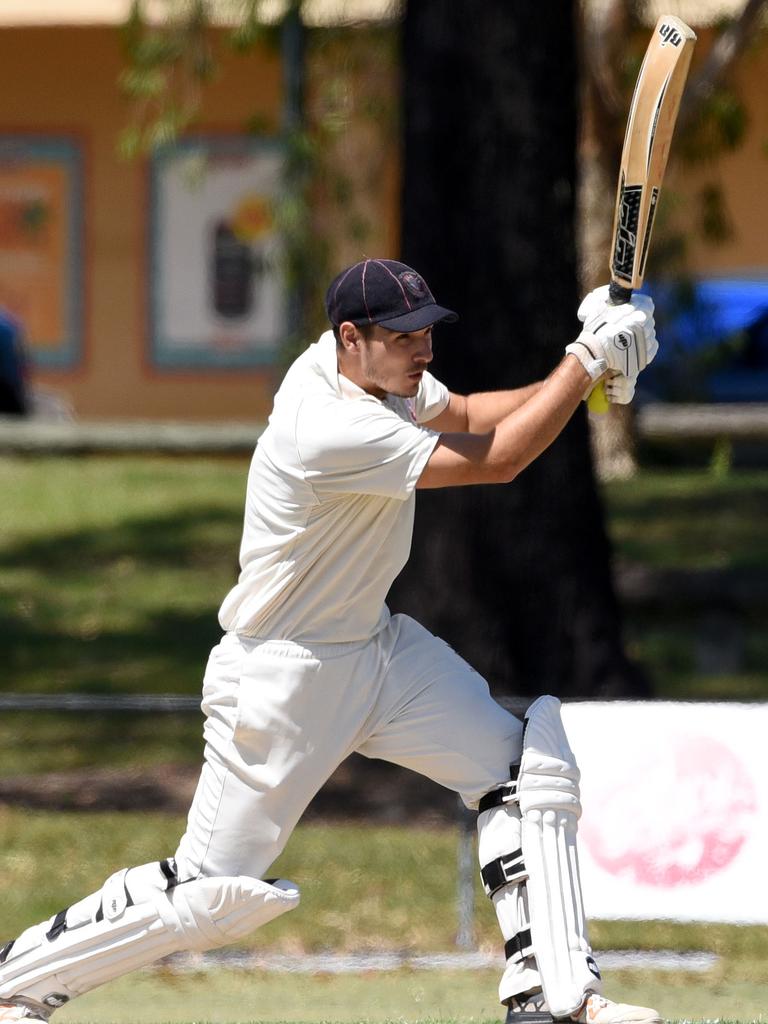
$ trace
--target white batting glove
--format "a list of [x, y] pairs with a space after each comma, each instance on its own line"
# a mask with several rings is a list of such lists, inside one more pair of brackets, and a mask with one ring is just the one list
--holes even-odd
[[637, 379], [628, 377], [622, 374], [618, 374], [605, 380], [605, 391], [608, 402], [612, 404], [629, 404], [634, 397]]
[[653, 317], [630, 302], [616, 307], [605, 307], [600, 315], [587, 322], [584, 330], [575, 341], [566, 347], [565, 352], [577, 356], [592, 380], [596, 380], [606, 371], [614, 371], [634, 379], [655, 356], [658, 348]]
[[[616, 305], [610, 299], [610, 289], [607, 284], [593, 290], [585, 297], [579, 307], [577, 314], [579, 320], [592, 331], [603, 323], [627, 312], [628, 305], [645, 313], [649, 317], [654, 341], [646, 355], [646, 365], [652, 360], [658, 349], [658, 344], [655, 339], [655, 326], [653, 322], [654, 305], [649, 296], [633, 294], [630, 303]], [[629, 404], [634, 398], [637, 376], [628, 376], [624, 373], [614, 373], [605, 379], [606, 398], [610, 404]]]

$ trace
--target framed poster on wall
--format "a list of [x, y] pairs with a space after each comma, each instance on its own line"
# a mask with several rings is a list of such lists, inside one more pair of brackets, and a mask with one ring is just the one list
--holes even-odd
[[149, 327], [151, 364], [158, 369], [231, 368], [271, 364], [286, 333], [286, 294], [279, 266], [279, 243], [273, 211], [281, 180], [282, 152], [278, 145], [246, 137], [205, 136], [186, 139], [158, 152], [151, 160], [150, 184]]
[[42, 368], [74, 368], [81, 360], [83, 335], [83, 163], [81, 147], [77, 141], [65, 137], [1, 134], [0, 139], [0, 306], [8, 310], [21, 322], [32, 363]]

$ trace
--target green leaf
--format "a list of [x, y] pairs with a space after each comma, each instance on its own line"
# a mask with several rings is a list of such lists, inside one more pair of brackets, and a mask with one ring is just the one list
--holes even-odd
[[239, 26], [233, 29], [229, 37], [229, 45], [236, 51], [242, 53], [251, 49], [264, 37], [264, 27], [254, 11], [251, 11]]
[[127, 19], [121, 27], [121, 35], [123, 48], [130, 58], [139, 44], [143, 33], [145, 24], [142, 11], [141, 0], [132, 0]]
[[169, 145], [176, 141], [180, 131], [188, 122], [188, 118], [177, 111], [167, 111], [147, 128], [146, 138], [148, 145], [153, 149]]
[[744, 139], [748, 122], [748, 117], [745, 105], [738, 96], [727, 90], [721, 90], [714, 95], [711, 106], [711, 116], [718, 130], [723, 148], [732, 150], [738, 147]]
[[120, 158], [124, 160], [133, 160], [140, 154], [142, 147], [142, 132], [138, 125], [132, 124], [123, 129], [118, 136], [117, 151]]
[[167, 76], [165, 71], [156, 68], [151, 70], [141, 69], [128, 69], [119, 76], [119, 84], [122, 91], [127, 95], [136, 99], [156, 98], [162, 95], [167, 85]]
[[175, 63], [184, 53], [184, 43], [181, 37], [175, 37], [163, 32], [156, 31], [145, 36], [137, 45], [135, 51], [135, 64], [148, 68]]
[[700, 190], [700, 205], [701, 209], [700, 220], [702, 234], [705, 239], [716, 244], [726, 242], [733, 234], [733, 229], [721, 186], [716, 183], [709, 183]]

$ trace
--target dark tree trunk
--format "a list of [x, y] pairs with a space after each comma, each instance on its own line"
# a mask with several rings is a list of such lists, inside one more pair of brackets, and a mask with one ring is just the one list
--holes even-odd
[[[403, 258], [424, 273], [439, 301], [460, 311], [460, 323], [436, 329], [435, 375], [460, 393], [521, 385], [546, 376], [559, 361], [565, 344], [575, 336], [578, 298], [574, 237], [575, 153], [578, 91], [573, 17], [569, 2], [552, 10], [541, 4], [503, 0], [415, 0], [407, 5], [403, 26], [405, 163], [403, 198]], [[497, 694], [622, 695], [644, 691], [643, 681], [625, 657], [602, 512], [591, 465], [586, 415], [580, 409], [556, 444], [510, 485], [462, 488], [419, 494], [413, 554], [389, 599], [393, 609], [410, 612], [443, 637], [484, 674]]]

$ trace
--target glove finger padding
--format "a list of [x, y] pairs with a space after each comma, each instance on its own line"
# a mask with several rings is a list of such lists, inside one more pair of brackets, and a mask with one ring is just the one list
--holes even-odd
[[635, 394], [636, 382], [636, 378], [629, 378], [622, 374], [617, 374], [605, 380], [605, 391], [608, 402], [612, 404], [630, 404]]
[[609, 285], [604, 285], [593, 290], [583, 299], [578, 309], [577, 314], [578, 319], [583, 323], [593, 319], [595, 316], [599, 315], [600, 311], [610, 304], [609, 295]]

